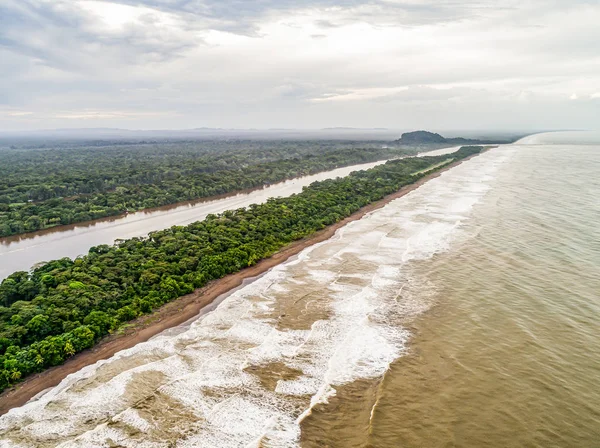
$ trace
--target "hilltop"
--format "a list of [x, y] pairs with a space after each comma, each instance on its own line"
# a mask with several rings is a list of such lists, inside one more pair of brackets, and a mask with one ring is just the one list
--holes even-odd
[[496, 144], [509, 143], [508, 141], [494, 140], [490, 140], [468, 139], [460, 137], [452, 138], [446, 138], [439, 134], [423, 130], [419, 130], [402, 134], [401, 138], [395, 141], [397, 143], [410, 146], [429, 145], [459, 145], [482, 144]]

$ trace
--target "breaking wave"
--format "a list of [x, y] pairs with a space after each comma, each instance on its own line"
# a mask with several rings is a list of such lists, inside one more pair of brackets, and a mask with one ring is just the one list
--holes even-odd
[[431, 299], [422, 286], [411, 288], [416, 279], [411, 273], [411, 262], [429, 258], [446, 249], [461, 235], [461, 223], [468, 218], [473, 207], [491, 187], [495, 173], [516, 149], [508, 147], [489, 151], [446, 172], [402, 198], [340, 229], [333, 238], [304, 250], [296, 259], [280, 266], [228, 296], [214, 310], [200, 317], [180, 334], [160, 336], [75, 373], [40, 398], [0, 418], [0, 447], [58, 446], [65, 447], [113, 446], [136, 447], [298, 447], [301, 422], [316, 404], [325, 401], [336, 393], [336, 387], [362, 378], [374, 378], [383, 375], [393, 361], [403, 354], [410, 335], [403, 324], [429, 307]]

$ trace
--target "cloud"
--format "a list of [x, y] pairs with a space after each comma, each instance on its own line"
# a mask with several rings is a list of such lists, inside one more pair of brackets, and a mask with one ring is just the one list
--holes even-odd
[[[138, 127], [309, 127], [348, 126], [403, 127], [409, 123], [427, 128], [431, 119], [438, 125], [484, 126], [486, 113], [496, 117], [488, 122], [497, 127], [523, 126], [560, 127], [596, 125], [600, 79], [600, 59], [598, 52], [600, 9], [597, 2], [548, 0], [505, 0], [500, 6], [493, 0], [370, 0], [246, 1], [220, 0], [4, 0], [0, 5], [0, 105], [13, 114], [27, 111], [28, 115], [0, 114], [0, 129], [75, 126], [119, 126], [124, 120]], [[569, 100], [575, 91], [579, 101]]]
[[404, 91], [409, 90], [409, 88], [405, 86], [398, 87], [370, 88], [357, 89], [342, 91], [335, 93], [328, 93], [316, 98], [310, 99], [314, 102], [349, 101], [360, 101], [390, 97]]
[[101, 1], [63, 1], [6, 0], [0, 7], [0, 45], [5, 49], [14, 53], [27, 56], [35, 63], [66, 70], [83, 70], [94, 65], [95, 60], [117, 63], [140, 63], [165, 60], [175, 57], [182, 51], [200, 43], [197, 39], [176, 16], [141, 6], [130, 6]]
[[159, 113], [147, 113], [120, 111], [114, 111], [82, 110], [83, 111], [67, 112], [61, 112], [53, 114], [50, 118], [54, 118], [70, 120], [86, 120], [109, 119], [123, 119], [138, 118], [141, 116], [160, 116], [165, 114]]
[[320, 19], [322, 20], [317, 20], [313, 23], [319, 28], [329, 29], [341, 27], [343, 25], [335, 24], [327, 20], [324, 20]]

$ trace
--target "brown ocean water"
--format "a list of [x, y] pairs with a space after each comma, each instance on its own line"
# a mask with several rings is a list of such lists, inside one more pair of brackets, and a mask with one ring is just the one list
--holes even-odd
[[337, 399], [319, 408], [303, 429], [310, 446], [436, 447], [600, 447], [600, 145], [576, 145], [578, 134], [529, 138], [535, 145], [515, 145], [517, 150], [498, 173], [489, 192], [461, 225], [461, 237], [447, 250], [410, 266], [415, 276], [412, 294], [418, 296], [421, 290], [435, 291], [431, 308], [409, 324], [413, 335], [407, 354], [395, 361], [380, 379], [341, 386]]
[[226, 298], [216, 308], [176, 334], [168, 333], [78, 372], [39, 399], [0, 418], [0, 447], [484, 447], [600, 447], [600, 145], [576, 144], [579, 136], [563, 136], [564, 142], [547, 135], [490, 151], [449, 171], [406, 196], [340, 230], [333, 238], [306, 250], [295, 260], [280, 266]]

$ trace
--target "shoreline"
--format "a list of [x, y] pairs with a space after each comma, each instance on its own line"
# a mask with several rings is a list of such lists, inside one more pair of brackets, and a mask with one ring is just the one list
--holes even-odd
[[136, 319], [122, 331], [106, 337], [95, 346], [70, 358], [63, 364], [32, 376], [10, 389], [0, 394], [0, 416], [14, 408], [20, 407], [45, 390], [56, 386], [67, 376], [99, 361], [109, 358], [118, 352], [147, 341], [166, 330], [181, 325], [197, 316], [203, 308], [211, 304], [219, 297], [241, 286], [245, 280], [262, 275], [272, 268], [287, 261], [306, 248], [331, 238], [339, 229], [352, 222], [361, 219], [366, 215], [411, 192], [450, 169], [487, 151], [491, 147], [487, 146], [479, 153], [454, 162], [443, 168], [435, 171], [387, 196], [362, 208], [346, 218], [308, 237], [290, 244], [268, 258], [261, 260], [254, 265], [220, 279], [212, 281], [205, 286], [164, 305], [153, 313]]
[[[161, 211], [171, 211], [177, 208], [186, 206], [191, 207], [201, 204], [228, 198], [243, 194], [248, 194], [265, 188], [265, 186], [241, 190], [190, 200], [132, 211], [125, 211], [117, 214], [89, 220], [68, 224], [61, 224], [33, 231], [31, 231], [0, 237], [0, 244], [9, 244], [26, 240], [33, 239], [40, 236], [74, 230], [80, 228], [87, 228], [95, 226], [97, 224], [110, 223], [134, 214], [150, 214]], [[283, 181], [292, 180], [297, 178], [291, 178]]]
[[66, 224], [60, 224], [42, 229], [31, 231], [0, 237], [0, 243], [5, 245], [55, 233], [67, 232], [81, 228], [88, 228], [93, 227], [98, 224], [111, 223], [135, 214], [146, 215], [150, 215], [157, 212], [168, 212], [179, 208], [195, 206], [241, 195], [245, 195], [268, 188], [272, 186], [309, 177], [314, 176], [327, 172], [345, 168], [376, 163], [383, 163], [397, 158], [385, 158], [372, 161], [339, 166], [329, 169], [299, 176], [286, 178], [276, 182], [259, 186], [208, 196], [166, 204], [158, 206], [129, 211], [123, 211], [116, 214], [93, 219]]

